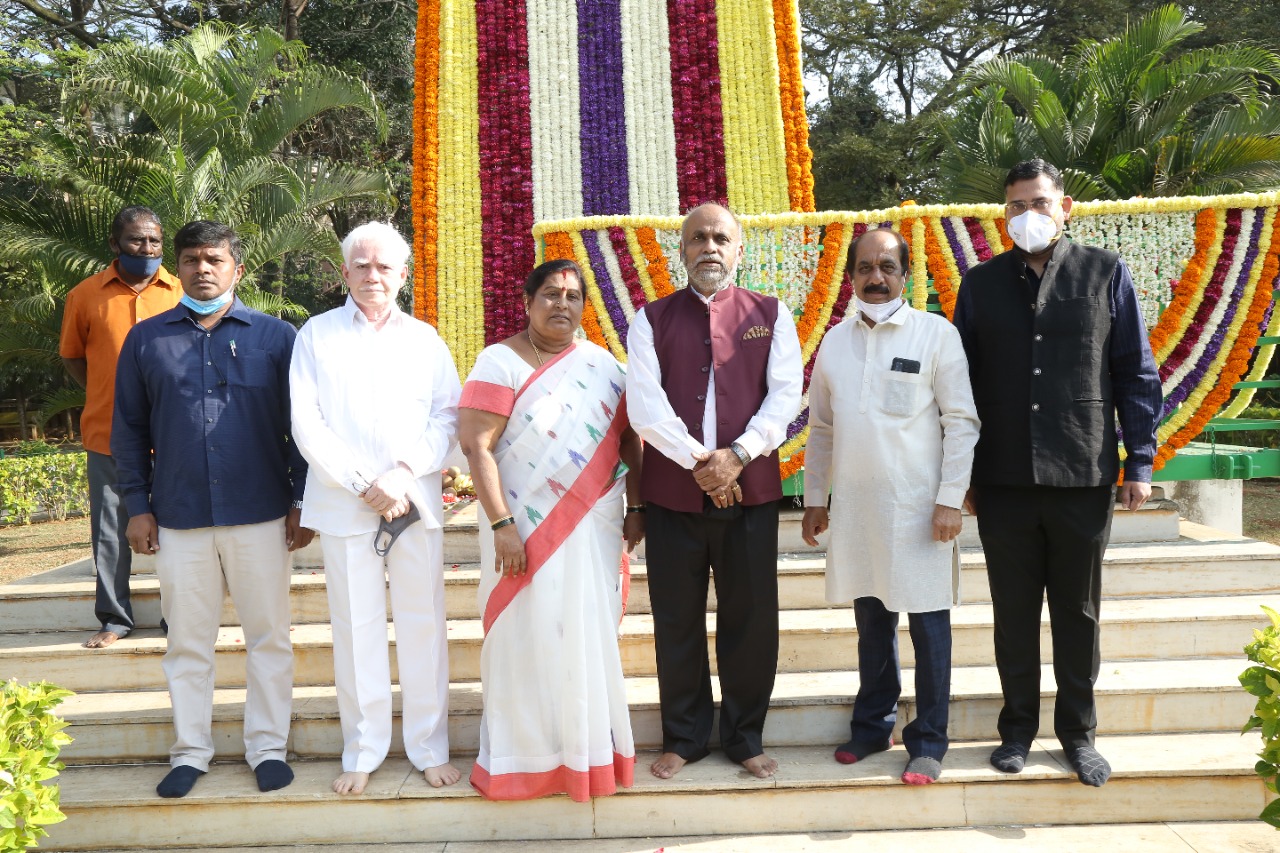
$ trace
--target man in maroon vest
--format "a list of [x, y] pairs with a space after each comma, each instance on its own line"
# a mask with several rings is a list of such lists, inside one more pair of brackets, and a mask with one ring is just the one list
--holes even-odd
[[776, 568], [779, 501], [782, 495], [776, 451], [799, 408], [803, 378], [799, 344], [791, 312], [776, 299], [733, 286], [742, 253], [741, 227], [733, 213], [718, 204], [706, 204], [693, 209], [682, 223], [681, 254], [691, 285], [638, 311], [629, 329], [627, 393], [630, 423], [646, 442], [641, 487], [644, 505], [627, 511], [647, 511], [647, 564], [655, 634], [663, 734], [663, 755], [650, 767], [655, 777], [670, 778], [688, 762], [707, 756], [714, 712], [706, 639], [706, 606], [709, 577], [714, 577], [717, 602], [716, 647], [721, 693], [720, 744], [728, 756], [762, 779], [774, 775], [778, 763], [763, 752], [762, 731], [776, 672], [778, 648], [778, 598]]

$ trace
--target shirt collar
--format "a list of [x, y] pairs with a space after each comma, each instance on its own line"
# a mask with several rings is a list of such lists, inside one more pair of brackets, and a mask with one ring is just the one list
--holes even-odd
[[[350, 322], [354, 327], [361, 328], [368, 327], [371, 323], [349, 294], [343, 308], [348, 313]], [[393, 304], [386, 325], [399, 324], [405, 315], [398, 305]]]
[[724, 298], [729, 298], [729, 292], [736, 286], [734, 282], [722, 282], [717, 288], [716, 292], [709, 296], [702, 294], [691, 282], [687, 285], [687, 289], [695, 295], [703, 304], [708, 305], [723, 294], [725, 294]]

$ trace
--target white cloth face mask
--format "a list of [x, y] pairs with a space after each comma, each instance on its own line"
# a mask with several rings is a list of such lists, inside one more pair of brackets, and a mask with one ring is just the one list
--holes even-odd
[[1007, 229], [1010, 237], [1017, 246], [1029, 254], [1036, 254], [1048, 248], [1058, 234], [1057, 224], [1051, 216], [1029, 210], [1007, 221]]
[[894, 314], [905, 302], [900, 296], [888, 302], [876, 304], [867, 303], [855, 296], [857, 307], [861, 314], [877, 324], [882, 323]]

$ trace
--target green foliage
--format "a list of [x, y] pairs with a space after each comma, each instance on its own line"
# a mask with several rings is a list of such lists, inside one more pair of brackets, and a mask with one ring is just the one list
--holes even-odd
[[[1248, 668], [1238, 677], [1246, 692], [1257, 698], [1253, 713], [1242, 729], [1242, 734], [1259, 728], [1263, 741], [1263, 748], [1254, 769], [1271, 792], [1278, 793], [1277, 776], [1280, 772], [1280, 614], [1266, 606], [1262, 607], [1272, 622], [1271, 626], [1263, 630], [1254, 630], [1254, 641], [1244, 647], [1244, 652], [1256, 665]], [[1280, 829], [1280, 800], [1273, 800], [1258, 818]]]
[[[1219, 440], [1250, 447], [1280, 448], [1280, 429], [1273, 430], [1261, 430], [1227, 433], [1223, 433]], [[1238, 418], [1242, 419], [1280, 420], [1280, 408], [1254, 404], [1246, 408]]]
[[42, 455], [8, 456], [0, 460], [0, 507], [8, 523], [27, 524], [36, 511], [48, 511], [58, 520], [65, 520], [69, 514], [86, 512], [88, 508], [87, 460], [84, 453], [57, 453]]
[[57, 760], [61, 748], [73, 740], [64, 730], [68, 724], [53, 714], [52, 709], [74, 693], [45, 682], [20, 685], [12, 678], [0, 690], [0, 851], [22, 851], [38, 845], [39, 839], [48, 835], [44, 827], [64, 820], [65, 816], [60, 809], [58, 785], [44, 784], [56, 777], [64, 765]]
[[965, 80], [973, 91], [943, 128], [945, 144], [941, 167], [950, 201], [991, 201], [1003, 197], [1003, 176], [1015, 163], [1038, 155], [1062, 168], [1068, 194], [1080, 200], [1268, 191], [1280, 187], [1280, 102], [1267, 91], [1280, 77], [1280, 53], [1243, 43], [1184, 50], [1185, 42], [1205, 29], [1173, 5], [1159, 8], [1129, 26], [1122, 35], [1103, 41], [1083, 40], [1066, 54], [1030, 53], [1019, 56], [999, 56], [972, 69]]

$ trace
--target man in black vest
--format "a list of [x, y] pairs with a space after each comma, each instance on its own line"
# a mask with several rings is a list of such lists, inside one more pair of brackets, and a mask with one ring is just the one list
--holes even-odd
[[[1038, 158], [1014, 166], [1005, 180], [1007, 228], [1016, 248], [971, 269], [963, 279], [954, 319], [965, 347], [982, 431], [976, 448], [969, 508], [976, 513], [988, 571], [995, 617], [995, 655], [1005, 701], [997, 725], [1002, 742], [990, 759], [1003, 772], [1021, 772], [1038, 727], [1040, 688], [1039, 634], [1042, 602], [1047, 591], [1057, 694], [1054, 731], [1081, 783], [1100, 787], [1112, 769], [1094, 747], [1096, 716], [1093, 692], [1099, 669], [1100, 577], [1114, 502], [1136, 511], [1149, 497], [1162, 390], [1130, 273], [1116, 253], [1063, 240], [1063, 228], [1073, 206], [1056, 167]], [[1112, 492], [1119, 473], [1117, 414], [1127, 452], [1122, 487]]]

